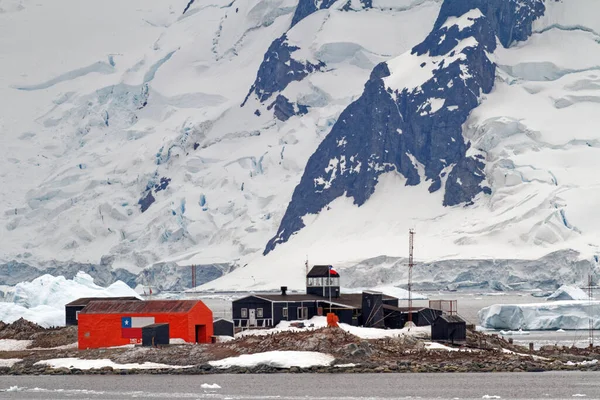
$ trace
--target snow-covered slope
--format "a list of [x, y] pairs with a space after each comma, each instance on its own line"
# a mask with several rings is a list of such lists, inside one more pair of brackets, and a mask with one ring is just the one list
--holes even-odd
[[596, 17], [600, 4], [593, 0], [321, 0], [106, 1], [84, 5], [75, 0], [39, 3], [28, 0], [0, 1], [0, 141], [6, 157], [0, 158], [0, 237], [0, 263], [14, 260], [38, 268], [49, 262], [100, 264], [102, 269], [122, 267], [134, 273], [155, 265], [139, 279], [162, 280], [175, 268], [192, 264], [211, 265], [210, 277], [235, 269], [231, 274], [205, 287], [221, 289], [299, 287], [303, 284], [304, 260], [350, 266], [378, 256], [405, 256], [406, 230], [417, 228], [417, 256], [424, 260], [458, 259], [539, 258], [556, 251], [574, 249], [593, 266], [599, 225], [592, 209], [600, 192], [595, 174], [598, 147], [599, 27]]

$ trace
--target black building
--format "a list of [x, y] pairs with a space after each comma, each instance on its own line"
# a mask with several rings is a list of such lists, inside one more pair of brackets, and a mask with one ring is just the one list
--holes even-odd
[[335, 271], [331, 265], [315, 265], [308, 273], [306, 279], [306, 293], [318, 296], [336, 298], [340, 296], [340, 279], [339, 274]]
[[78, 313], [86, 306], [92, 301], [96, 300], [109, 301], [134, 301], [132, 300], [142, 301], [136, 297], [110, 297], [106, 298], [102, 297], [91, 297], [87, 298], [80, 298], [73, 301], [65, 305], [65, 322], [66, 326], [74, 325], [78, 325]]
[[[385, 327], [393, 329], [402, 329], [408, 321], [409, 311], [409, 307], [400, 307], [384, 304], [383, 307], [385, 322]], [[435, 320], [442, 314], [442, 310], [437, 310], [425, 307], [413, 307], [410, 313], [412, 318], [412, 322], [417, 326], [427, 326], [432, 325]]]
[[229, 336], [234, 337], [234, 325], [233, 321], [227, 320], [220, 318], [218, 318], [213, 321], [213, 336]]
[[327, 266], [314, 266], [307, 275], [306, 288], [306, 294], [287, 294], [287, 287], [282, 287], [281, 294], [256, 294], [232, 301], [232, 317], [235, 328], [247, 328], [251, 327], [266, 328], [275, 326], [282, 321], [306, 320], [316, 316], [323, 316], [330, 312], [336, 314], [341, 322], [353, 325], [387, 327], [384, 316], [385, 306], [398, 307], [398, 299], [378, 292], [368, 292], [353, 294], [340, 294], [339, 274]]
[[146, 326], [142, 328], [142, 346], [148, 346], [169, 345], [169, 323], [158, 323]]
[[459, 343], [466, 343], [466, 321], [456, 315], [449, 315], [445, 314], [440, 316], [432, 323], [431, 331], [432, 341], [452, 343], [452, 344]]

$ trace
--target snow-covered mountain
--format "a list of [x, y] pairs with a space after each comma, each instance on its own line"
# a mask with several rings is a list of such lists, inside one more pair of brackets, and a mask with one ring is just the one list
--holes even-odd
[[[167, 0], [40, 3], [26, 0], [0, 0], [0, 133], [5, 156], [0, 159], [1, 262], [43, 268], [47, 265], [89, 263], [101, 269], [141, 274], [137, 280], [177, 282], [183, 273], [176, 268], [194, 264], [207, 266], [206, 280], [231, 271], [203, 288], [224, 289], [302, 287], [305, 261], [334, 263], [360, 276], [356, 266], [405, 256], [407, 229], [417, 229], [416, 258], [431, 263], [461, 264], [443, 277], [450, 282], [467, 270], [509, 259], [533, 260], [539, 271], [551, 263], [555, 279], [575, 280], [596, 266], [600, 225], [594, 209], [600, 198], [600, 179], [594, 173], [600, 163], [600, 23], [597, 18], [600, 2], [587, 0]], [[503, 285], [532, 275], [531, 268], [520, 277], [499, 273], [497, 278]], [[382, 261], [374, 275], [394, 264]]]

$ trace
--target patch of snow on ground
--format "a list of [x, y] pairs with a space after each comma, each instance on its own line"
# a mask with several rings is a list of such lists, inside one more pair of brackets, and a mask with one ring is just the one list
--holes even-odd
[[15, 364], [23, 360], [21, 359], [16, 358], [12, 358], [10, 359], [0, 359], [0, 367], [11, 367]]
[[429, 342], [425, 344], [425, 348], [428, 350], [436, 350], [455, 351], [459, 351], [459, 349], [457, 348], [446, 346], [442, 344], [434, 342]]
[[5, 339], [0, 339], [0, 351], [18, 351], [27, 349], [32, 342], [32, 340], [27, 340]]
[[55, 359], [49, 359], [36, 362], [35, 365], [47, 365], [53, 368], [73, 368], [85, 370], [96, 368], [111, 367], [114, 369], [159, 369], [171, 368], [173, 369], [188, 368], [191, 366], [176, 366], [150, 362], [119, 364], [107, 359], [88, 360], [76, 358], [59, 358]]
[[[339, 328], [347, 332], [363, 339], [376, 339], [402, 336], [407, 335], [422, 337], [430, 336], [431, 332], [431, 327], [429, 326], [398, 329], [389, 329], [369, 328], [352, 326], [344, 323], [339, 323]], [[271, 329], [267, 329], [249, 330], [238, 333], [236, 337], [251, 335], [259, 336], [282, 332], [295, 332], [311, 330], [322, 328], [327, 326], [327, 322], [326, 317], [320, 316], [315, 316], [309, 320], [299, 321], [282, 321], [275, 327]], [[305, 328], [298, 328], [290, 325], [299, 322], [304, 323]]]
[[272, 351], [261, 353], [240, 355], [236, 357], [231, 357], [216, 361], [209, 361], [210, 365], [223, 369], [235, 366], [244, 367], [253, 367], [259, 365], [267, 365], [272, 367], [281, 368], [299, 367], [304, 368], [315, 366], [328, 366], [333, 362], [334, 358], [332, 355], [316, 352], [290, 351]]

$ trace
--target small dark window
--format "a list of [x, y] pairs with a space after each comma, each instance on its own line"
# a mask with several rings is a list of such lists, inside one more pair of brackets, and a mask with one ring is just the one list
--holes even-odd
[[288, 316], [288, 309], [287, 307], [282, 309], [282, 314], [283, 318], [287, 318]]
[[263, 308], [257, 308], [257, 318], [263, 318]]
[[248, 312], [247, 308], [242, 308], [241, 311], [241, 317], [243, 318], [247, 318], [248, 316]]

